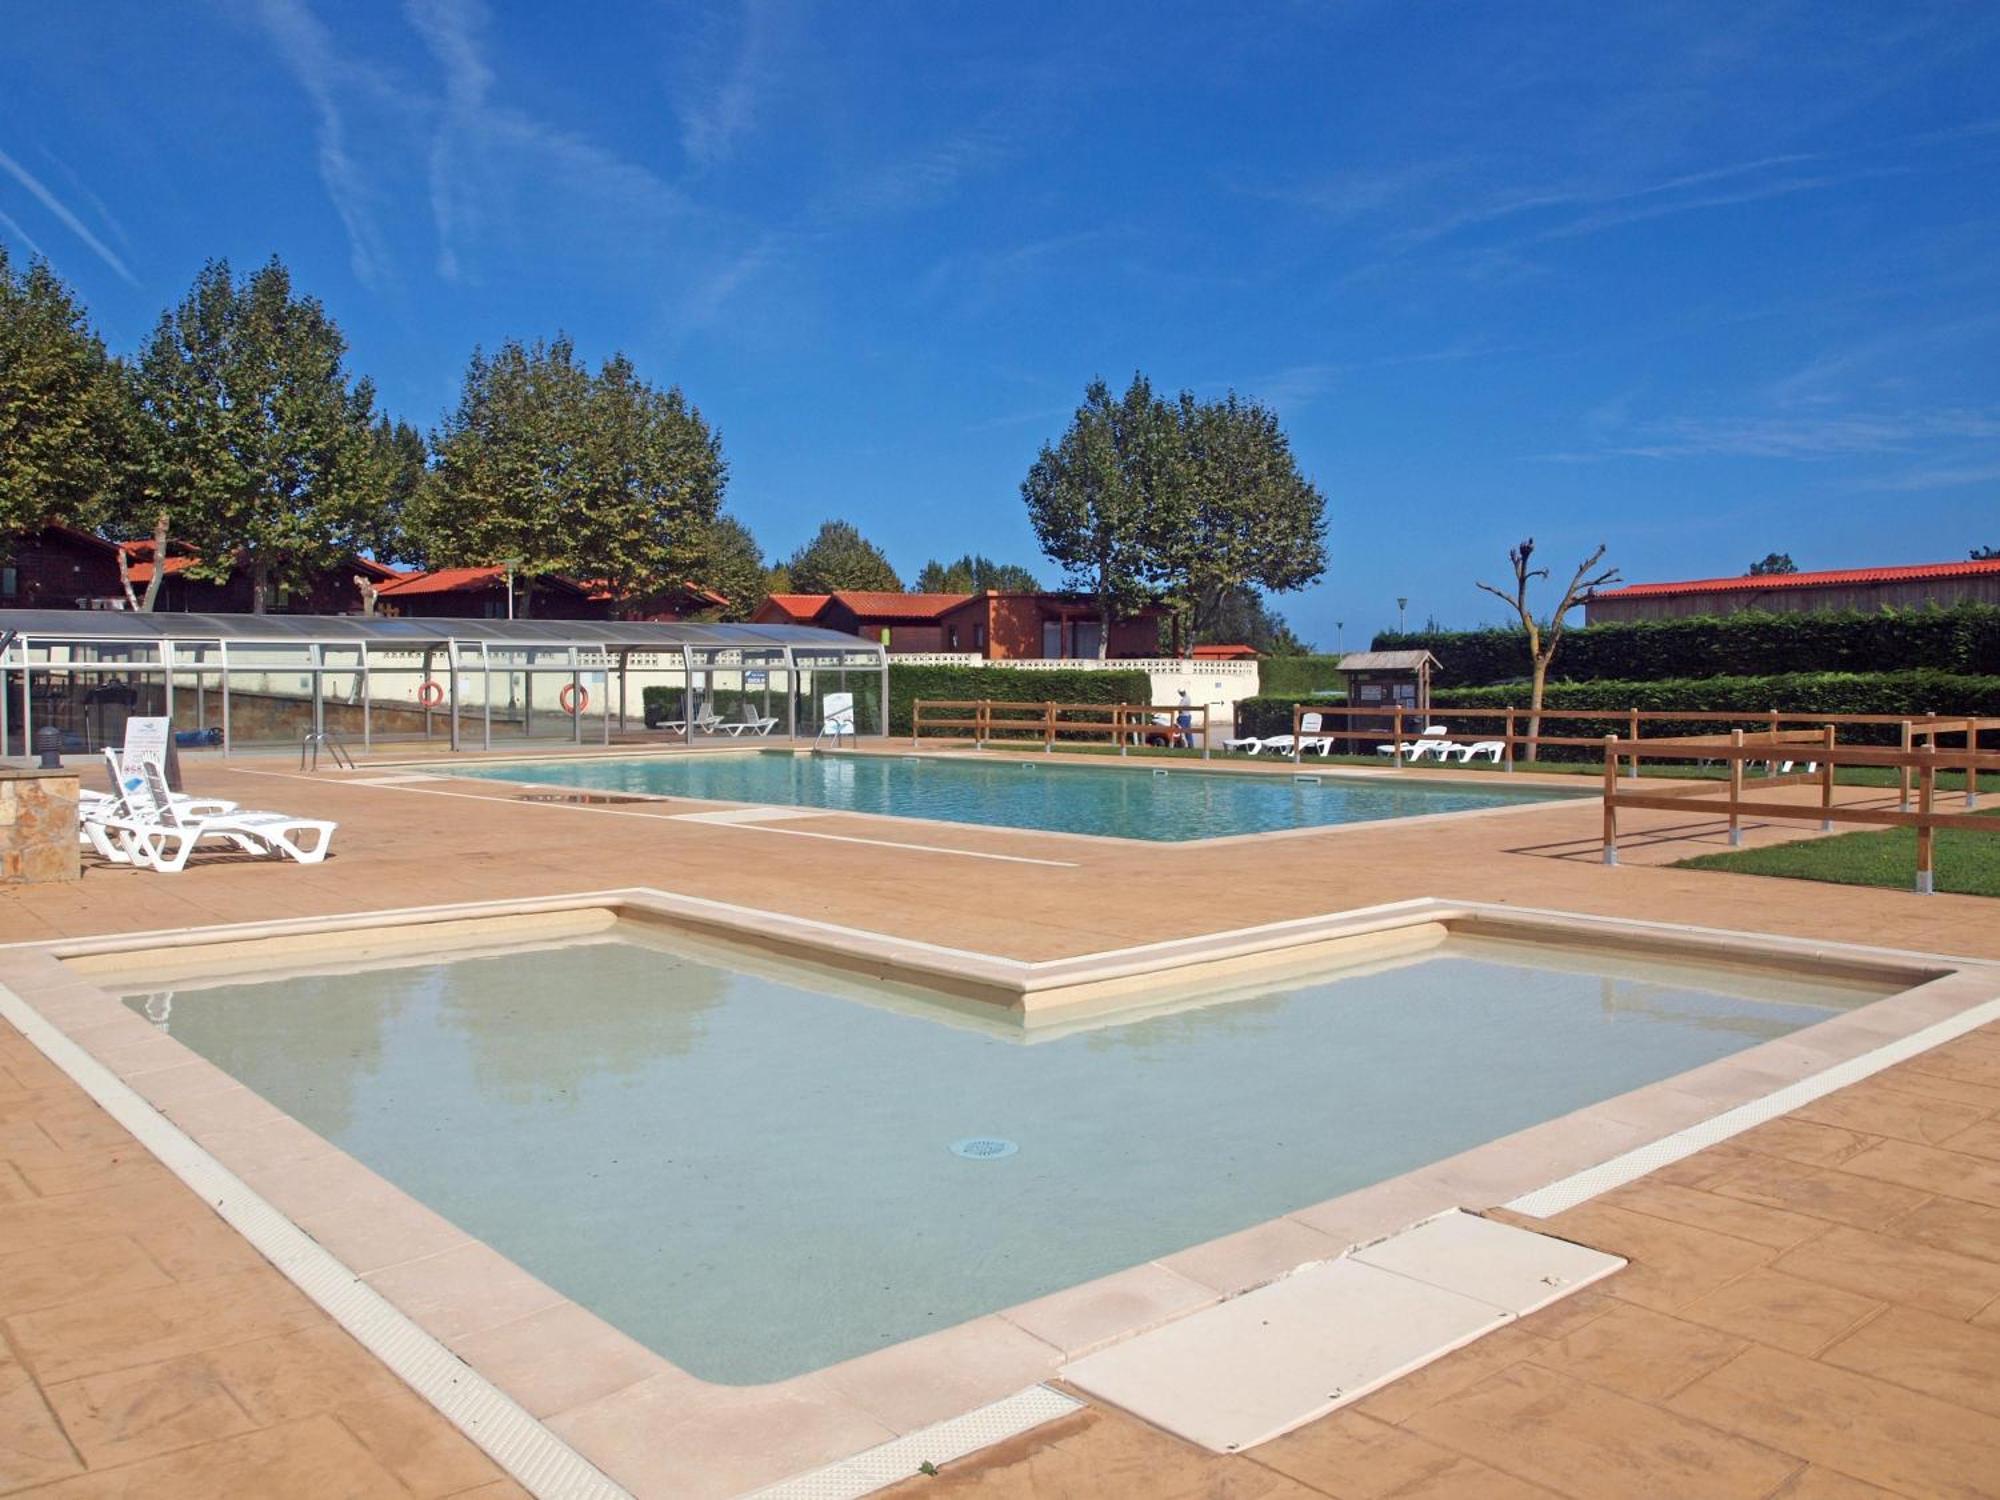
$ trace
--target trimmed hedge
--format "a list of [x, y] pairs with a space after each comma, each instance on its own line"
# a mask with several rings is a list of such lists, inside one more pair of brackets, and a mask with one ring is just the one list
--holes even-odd
[[1345, 708], [1345, 695], [1338, 693], [1317, 696], [1262, 693], [1238, 701], [1234, 719], [1236, 735], [1265, 737], [1292, 733], [1294, 705], [1304, 702], [1327, 708]]
[[1339, 695], [1346, 684], [1336, 669], [1339, 656], [1310, 654], [1297, 656], [1266, 656], [1259, 663], [1259, 696], [1272, 697], [1313, 698]]
[[[1775, 710], [1786, 715], [1841, 714], [1885, 714], [1914, 717], [1930, 712], [2000, 717], [2000, 677], [1925, 671], [1887, 673], [1810, 673], [1549, 684], [1545, 694], [1546, 708], [1765, 713]], [[1525, 714], [1529, 694], [1525, 684], [1499, 687], [1439, 689], [1433, 693], [1433, 714], [1459, 738], [1502, 726], [1496, 711], [1511, 706]], [[1560, 720], [1543, 725], [1546, 733], [1595, 737], [1627, 730], [1622, 719]], [[1652, 720], [1643, 725], [1645, 737], [1717, 733], [1731, 726], [1709, 722]], [[1896, 725], [1842, 727], [1841, 742], [1898, 744], [1899, 731]], [[1599, 758], [1592, 746], [1557, 746], [1544, 749], [1543, 758], [1579, 760]]]
[[1142, 670], [1025, 669], [931, 665], [898, 665], [892, 661], [890, 669], [890, 734], [910, 734], [915, 700], [1093, 703], [1150, 703], [1153, 691], [1149, 675]]
[[[1553, 665], [1558, 679], [1568, 682], [1611, 680], [1626, 682], [1820, 673], [1876, 673], [1921, 670], [1975, 674], [2000, 671], [2000, 606], [1963, 606], [1895, 612], [1757, 613], [1592, 625], [1567, 631]], [[1465, 687], [1526, 681], [1531, 669], [1523, 633], [1517, 629], [1495, 628], [1474, 631], [1381, 633], [1371, 643], [1376, 650], [1429, 649], [1440, 661], [1437, 686]]]

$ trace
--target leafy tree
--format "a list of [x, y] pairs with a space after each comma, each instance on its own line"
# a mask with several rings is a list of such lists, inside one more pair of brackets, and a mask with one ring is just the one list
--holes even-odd
[[1607, 548], [1603, 543], [1578, 567], [1546, 622], [1537, 621], [1528, 599], [1532, 579], [1550, 579], [1547, 568], [1530, 569], [1535, 543], [1530, 537], [1509, 551], [1514, 580], [1510, 591], [1479, 581], [1476, 587], [1503, 600], [1516, 612], [1526, 639], [1532, 665], [1528, 760], [1539, 758], [1534, 740], [1538, 737], [1548, 671], [1560, 643], [1569, 613], [1601, 586], [1622, 580], [1615, 566], [1597, 568]]
[[846, 521], [830, 520], [824, 523], [813, 539], [795, 552], [785, 565], [793, 591], [805, 593], [828, 593], [845, 590], [901, 592], [902, 582], [883, 552], [864, 538], [856, 527]]
[[1224, 600], [1245, 589], [1285, 592], [1305, 587], [1321, 577], [1326, 565], [1325, 497], [1301, 475], [1274, 411], [1232, 392], [1222, 400], [1203, 403], [1184, 391], [1174, 411], [1175, 454], [1148, 520], [1155, 577], [1175, 606], [1175, 634], [1180, 643], [1203, 637], [1211, 613]]
[[1310, 648], [1254, 588], [1245, 586], [1218, 591], [1207, 604], [1193, 644], [1249, 644], [1266, 656], [1306, 655]]
[[2000, 547], [1988, 546], [1972, 548], [1970, 555], [1970, 560], [1989, 560], [2000, 559]]
[[284, 581], [308, 576], [363, 546], [380, 522], [388, 491], [375, 437], [372, 385], [365, 379], [350, 382], [344, 367], [345, 339], [317, 299], [294, 296], [289, 271], [276, 259], [239, 284], [226, 261], [209, 262], [182, 303], [162, 317], [139, 362], [139, 395], [154, 432], [156, 478], [171, 507], [175, 534], [199, 554], [190, 575], [221, 580], [241, 565], [251, 572], [253, 611], [263, 613]]
[[1794, 574], [1799, 571], [1791, 556], [1787, 553], [1771, 552], [1761, 560], [1753, 563], [1748, 568], [1748, 576], [1773, 576]]
[[721, 620], [738, 621], [747, 620], [770, 590], [767, 582], [769, 575], [756, 540], [746, 525], [733, 516], [721, 515], [709, 528], [696, 578], [703, 585], [726, 598], [728, 603], [717, 612]]
[[57, 520], [91, 530], [122, 519], [121, 512], [138, 499], [139, 432], [127, 370], [108, 354], [81, 306], [45, 263], [36, 259], [17, 275], [0, 246], [0, 541]]
[[429, 449], [423, 434], [409, 423], [384, 416], [379, 418], [373, 431], [370, 462], [376, 472], [371, 482], [381, 485], [384, 501], [374, 517], [364, 544], [371, 555], [382, 561], [413, 561], [414, 540], [409, 531], [412, 514], [421, 514], [421, 493], [428, 480]]
[[527, 347], [510, 339], [490, 357], [473, 352], [458, 404], [432, 436], [433, 466], [418, 491], [409, 528], [412, 550], [432, 565], [490, 565], [515, 559], [520, 613], [531, 616], [537, 578], [555, 572], [602, 585], [621, 609], [694, 576], [704, 557], [727, 478], [718, 438], [676, 387], [662, 391], [643, 380], [626, 357], [614, 354], [594, 376], [577, 357], [572, 340], [562, 336]]
[[1156, 398], [1144, 375], [1136, 375], [1124, 396], [1115, 399], [1101, 379], [1091, 382], [1069, 428], [1054, 446], [1044, 445], [1021, 488], [1040, 545], [1074, 585], [1093, 592], [1100, 608], [1099, 657], [1107, 654], [1113, 619], [1146, 603], [1157, 568], [1149, 514], [1165, 484], [1176, 444], [1173, 414]]
[[1040, 586], [1032, 572], [1018, 565], [998, 563], [982, 555], [968, 554], [952, 562], [928, 561], [918, 575], [914, 587], [918, 593], [974, 593], [992, 590], [1003, 592], [1039, 592]]

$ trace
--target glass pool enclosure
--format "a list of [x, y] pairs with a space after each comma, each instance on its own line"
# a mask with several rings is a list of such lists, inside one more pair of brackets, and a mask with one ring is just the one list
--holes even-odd
[[746, 722], [774, 736], [816, 735], [828, 695], [851, 694], [857, 734], [882, 734], [886, 727], [887, 653], [879, 643], [806, 626], [534, 619], [513, 620], [21, 610], [0, 612], [0, 753], [31, 754], [38, 730], [55, 728], [68, 754], [120, 743], [126, 717], [166, 716], [183, 746], [297, 745], [306, 734], [330, 734], [358, 748], [393, 741], [442, 741], [459, 750], [523, 741], [601, 743], [651, 730], [673, 738]]

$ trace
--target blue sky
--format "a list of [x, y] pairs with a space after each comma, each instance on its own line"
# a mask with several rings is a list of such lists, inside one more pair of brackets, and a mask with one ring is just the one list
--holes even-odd
[[1562, 568], [1603, 540], [1631, 580], [1733, 573], [1774, 548], [1806, 567], [1952, 559], [2000, 534], [2000, 7], [1902, 3], [1153, 5], [350, 3], [298, 0], [157, 6], [109, 2], [14, 8], [0, 59], [0, 237], [50, 259], [87, 299], [113, 347], [131, 349], [213, 254], [250, 266], [276, 251], [335, 314], [388, 408], [428, 428], [451, 400], [473, 345], [568, 330], [592, 358], [623, 348], [652, 379], [681, 384], [723, 432], [735, 509], [772, 553], [788, 552], [828, 515], [852, 518], [905, 570], [967, 549], [1039, 564], [1018, 482], [1093, 375], [1264, 397], [1280, 410], [1303, 466], [1329, 496], [1333, 563], [1323, 584], [1278, 603], [1319, 644], [1362, 641], [1408, 596], [1410, 622], [1496, 619], [1474, 578], [1497, 578], [1522, 534]]

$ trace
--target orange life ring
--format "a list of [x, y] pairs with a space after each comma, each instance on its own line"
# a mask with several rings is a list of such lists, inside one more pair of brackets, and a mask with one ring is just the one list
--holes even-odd
[[443, 686], [434, 680], [427, 680], [419, 687], [418, 700], [421, 705], [427, 708], [435, 707], [443, 701], [446, 695]]
[[575, 683], [570, 683], [563, 686], [558, 695], [560, 705], [563, 711], [574, 716], [588, 708], [590, 697], [588, 690]]

